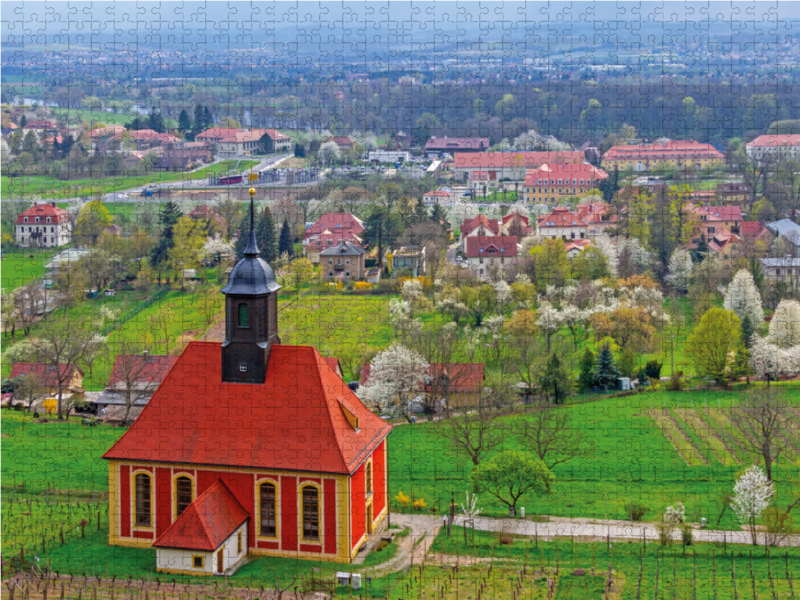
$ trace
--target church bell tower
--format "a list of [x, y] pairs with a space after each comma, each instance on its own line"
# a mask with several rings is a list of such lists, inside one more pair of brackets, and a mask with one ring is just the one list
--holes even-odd
[[275, 280], [274, 272], [267, 262], [260, 258], [256, 240], [255, 229], [254, 200], [255, 190], [252, 182], [258, 177], [250, 172], [250, 228], [244, 257], [236, 263], [222, 292], [225, 296], [226, 330], [225, 340], [222, 346], [222, 381], [234, 383], [264, 383], [272, 344], [279, 344], [277, 316], [277, 297], [280, 286]]

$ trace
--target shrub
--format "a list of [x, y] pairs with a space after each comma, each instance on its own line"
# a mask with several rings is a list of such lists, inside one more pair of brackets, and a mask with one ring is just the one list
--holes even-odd
[[681, 529], [682, 542], [685, 546], [689, 546], [693, 544], [693, 529], [691, 524], [685, 524]]
[[372, 284], [368, 282], [362, 281], [358, 281], [360, 282], [355, 282], [354, 287], [355, 292], [367, 292], [371, 290]]
[[646, 377], [651, 380], [655, 381], [659, 381], [661, 376], [662, 363], [661, 363], [656, 360], [651, 360], [646, 363], [644, 368], [644, 372]]
[[411, 503], [411, 497], [407, 495], [400, 491], [395, 498], [395, 499], [401, 506], [406, 507]]
[[24, 404], [22, 403], [16, 403], [14, 406], [14, 410], [17, 411], [23, 411], [24, 409]]
[[419, 510], [420, 511], [424, 510], [427, 506], [427, 505], [424, 499], [420, 498], [413, 501], [412, 505], [415, 510]]
[[625, 516], [633, 521], [641, 521], [644, 516], [650, 509], [649, 507], [640, 501], [632, 500], [624, 503]]

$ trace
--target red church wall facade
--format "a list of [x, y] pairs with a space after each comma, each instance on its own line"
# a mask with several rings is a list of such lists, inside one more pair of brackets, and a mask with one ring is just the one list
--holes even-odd
[[[330, 475], [318, 476], [281, 471], [255, 471], [244, 469], [198, 469], [188, 465], [150, 465], [109, 461], [110, 506], [117, 507], [110, 516], [109, 543], [113, 545], [148, 547], [167, 530], [177, 517], [175, 502], [175, 480], [183, 476], [193, 481], [193, 498], [197, 498], [218, 480], [222, 480], [245, 510], [251, 515], [247, 537], [250, 554], [273, 556], [313, 557], [318, 560], [349, 562], [354, 554], [349, 543], [352, 505], [349, 490], [349, 477], [345, 475]], [[145, 472], [152, 476], [152, 522], [155, 527], [147, 528], [135, 527], [135, 475]], [[276, 490], [277, 529], [275, 537], [260, 536], [259, 485], [265, 482], [273, 484]], [[307, 485], [319, 491], [319, 541], [303, 540], [302, 505], [302, 491]], [[362, 492], [358, 521], [364, 530], [364, 496]], [[363, 489], [363, 465], [361, 469]]]
[[360, 465], [350, 478], [351, 509], [350, 511], [352, 527], [351, 546], [355, 551], [363, 540], [366, 530], [365, 499], [365, 462]]

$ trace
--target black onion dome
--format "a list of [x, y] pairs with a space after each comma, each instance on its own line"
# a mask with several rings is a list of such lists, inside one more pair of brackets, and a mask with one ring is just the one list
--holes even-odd
[[221, 291], [226, 294], [241, 295], [262, 295], [279, 290], [281, 286], [276, 282], [273, 270], [266, 261], [258, 257], [245, 257], [240, 260], [231, 271], [227, 284]]

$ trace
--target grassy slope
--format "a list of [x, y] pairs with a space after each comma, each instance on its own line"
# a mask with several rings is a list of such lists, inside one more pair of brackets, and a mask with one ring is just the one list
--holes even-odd
[[0, 264], [0, 269], [2, 280], [2, 291], [7, 293], [30, 282], [43, 276], [44, 272], [44, 266], [56, 252], [55, 250], [15, 251], [4, 252], [4, 256]]

